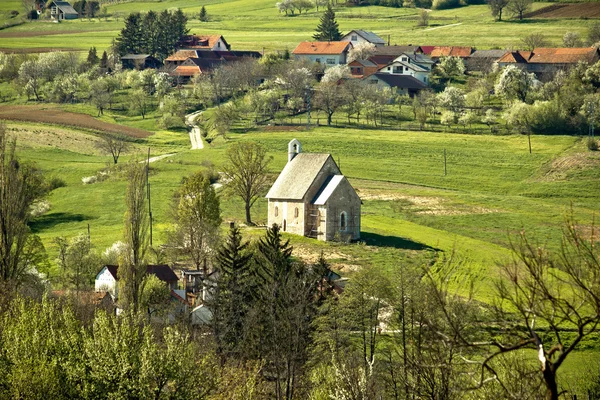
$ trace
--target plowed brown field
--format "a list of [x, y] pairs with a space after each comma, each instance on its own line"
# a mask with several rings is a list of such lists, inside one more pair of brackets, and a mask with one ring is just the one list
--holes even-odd
[[9, 106], [0, 106], [0, 119], [55, 124], [94, 130], [102, 132], [124, 134], [132, 137], [141, 138], [149, 136], [153, 133], [141, 129], [119, 125], [98, 120], [88, 115], [69, 112], [51, 106], [37, 105], [32, 106], [14, 105]]
[[524, 15], [525, 18], [600, 18], [600, 3], [593, 3], [568, 4], [555, 4]]

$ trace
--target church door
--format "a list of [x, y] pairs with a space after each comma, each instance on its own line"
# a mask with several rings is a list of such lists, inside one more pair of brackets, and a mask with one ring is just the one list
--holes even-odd
[[283, 230], [285, 233], [286, 229], [286, 219], [284, 219], [283, 222]]

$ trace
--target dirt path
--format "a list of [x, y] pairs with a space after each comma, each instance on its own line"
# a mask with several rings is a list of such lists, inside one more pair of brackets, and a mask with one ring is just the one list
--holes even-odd
[[201, 111], [196, 111], [196, 112], [186, 115], [186, 122], [190, 128], [189, 132], [191, 145], [192, 145], [191, 149], [204, 149], [204, 144], [202, 140], [200, 128], [196, 125], [194, 125], [194, 120], [197, 115], [201, 114]]
[[[177, 154], [178, 153], [168, 153], [170, 154], [166, 154], [152, 157], [147, 160], [147, 161], [151, 163], [161, 160], [165, 158], [171, 157]], [[146, 160], [144, 160], [140, 162], [146, 162]]]
[[443, 28], [449, 27], [462, 25], [462, 23], [454, 23], [456, 24], [452, 24], [440, 26], [426, 29], [423, 31], [429, 31], [438, 29]]

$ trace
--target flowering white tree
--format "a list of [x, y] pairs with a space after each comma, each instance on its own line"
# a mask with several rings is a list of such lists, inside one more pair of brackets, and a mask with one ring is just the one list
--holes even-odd
[[536, 80], [534, 74], [522, 70], [515, 66], [509, 65], [503, 69], [499, 77], [495, 86], [495, 92], [507, 101], [519, 100], [523, 102], [526, 101], [528, 95], [535, 86], [536, 84]]
[[338, 65], [330, 67], [326, 70], [322, 80], [323, 83], [333, 83], [337, 82], [342, 79], [350, 76], [350, 68], [346, 65]]
[[351, 62], [355, 60], [365, 60], [372, 56], [375, 53], [376, 47], [373, 43], [365, 42], [361, 42], [363, 43], [359, 43], [350, 50], [348, 56], [348, 62]]

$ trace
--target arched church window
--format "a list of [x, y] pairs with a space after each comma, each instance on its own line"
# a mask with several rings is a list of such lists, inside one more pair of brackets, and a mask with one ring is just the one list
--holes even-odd
[[346, 231], [347, 227], [347, 217], [346, 212], [342, 212], [340, 215], [340, 230], [342, 231]]
[[296, 207], [294, 211], [294, 217], [297, 218], [298, 218], [299, 214], [299, 209]]
[[277, 206], [275, 206], [274, 212], [274, 216], [277, 217], [278, 217], [279, 211]]

